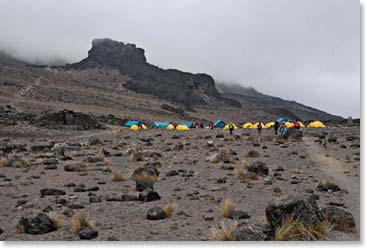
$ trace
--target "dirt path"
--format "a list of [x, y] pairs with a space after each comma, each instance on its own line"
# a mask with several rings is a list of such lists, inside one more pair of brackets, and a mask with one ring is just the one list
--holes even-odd
[[316, 164], [322, 173], [319, 178], [330, 178], [331, 180], [342, 188], [347, 190], [349, 192], [345, 196], [344, 201], [355, 218], [357, 226], [359, 225], [360, 219], [360, 178], [345, 172], [345, 171], [349, 170], [348, 164], [330, 155], [326, 156], [328, 154], [327, 149], [323, 148], [319, 144], [314, 142], [311, 138], [304, 138], [307, 149], [307, 151], [311, 158]]

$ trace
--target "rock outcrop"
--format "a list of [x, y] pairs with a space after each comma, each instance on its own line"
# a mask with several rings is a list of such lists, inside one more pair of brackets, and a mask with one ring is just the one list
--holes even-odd
[[155, 96], [159, 98], [179, 103], [189, 107], [196, 105], [205, 104], [226, 103], [231, 105], [240, 107], [239, 103], [233, 100], [223, 98], [221, 94], [217, 91], [213, 78], [209, 75], [201, 73], [194, 74], [173, 69], [163, 69], [148, 63], [144, 54], [145, 51], [133, 44], [127, 44], [109, 39], [97, 39], [93, 40], [91, 49], [88, 53], [88, 57], [78, 63], [66, 66], [67, 68], [76, 69], [83, 69], [101, 67], [109, 67], [118, 69], [122, 75], [128, 76], [128, 79], [124, 82], [123, 86], [128, 89], [136, 92]]

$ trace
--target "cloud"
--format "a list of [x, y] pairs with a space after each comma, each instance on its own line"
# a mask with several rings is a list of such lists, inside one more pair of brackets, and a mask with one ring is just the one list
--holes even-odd
[[300, 102], [338, 115], [360, 117], [360, 78], [360, 1], [330, 0], [307, 0], [302, 1], [288, 0], [229, 0], [225, 1], [207, 0], [196, 1], [192, 0], [118, 1], [51, 1], [41, 0], [35, 1], [1, 0], [0, 5], [0, 49], [11, 50], [29, 60], [63, 59], [67, 61], [77, 61], [87, 56], [87, 52], [90, 48], [92, 39], [106, 37], [125, 42], [134, 43], [145, 49], [148, 62], [164, 68], [175, 68], [187, 71], [209, 73], [219, 80], [237, 82], [247, 86], [252, 86], [262, 92]]

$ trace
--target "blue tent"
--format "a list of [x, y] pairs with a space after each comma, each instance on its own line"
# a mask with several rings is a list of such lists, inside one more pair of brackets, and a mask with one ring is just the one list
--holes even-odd
[[162, 122], [154, 121], [153, 123], [153, 127], [156, 128], [167, 128], [167, 126], [171, 123], [167, 122]]
[[130, 127], [134, 125], [135, 125], [139, 126], [141, 123], [141, 121], [128, 121], [125, 123], [125, 127], [131, 128]]
[[193, 123], [191, 122], [181, 122], [180, 125], [184, 125], [188, 127], [189, 128], [193, 128]]
[[290, 120], [286, 118], [279, 118], [276, 122], [280, 123], [281, 122], [287, 122]]
[[214, 125], [215, 128], [222, 128], [227, 124], [222, 120], [217, 120]]

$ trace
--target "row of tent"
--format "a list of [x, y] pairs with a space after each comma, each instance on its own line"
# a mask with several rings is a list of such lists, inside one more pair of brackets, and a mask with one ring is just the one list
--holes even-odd
[[[195, 126], [192, 122], [182, 122], [175, 127], [174, 125], [169, 122], [165, 122], [153, 121], [153, 128], [157, 128], [173, 130], [175, 129], [180, 131], [184, 131], [189, 130]], [[133, 120], [125, 122], [125, 127], [129, 128], [134, 131], [138, 130], [147, 129], [146, 125], [140, 121], [131, 121]], [[308, 124], [306, 128], [324, 128], [327, 126], [320, 121], [315, 121]], [[214, 123], [214, 128], [222, 128], [225, 130], [229, 130], [229, 124], [226, 124], [223, 120], [219, 120]], [[253, 123], [247, 122], [242, 125], [242, 128], [247, 129], [257, 129], [260, 122]], [[287, 128], [294, 127], [294, 123], [287, 119], [281, 118], [275, 121], [279, 123], [283, 122]], [[265, 124], [261, 123], [263, 129], [272, 128], [276, 122], [269, 122]], [[300, 121], [300, 126], [305, 129], [305, 125]], [[233, 124], [234, 129], [238, 129], [237, 125]]]

